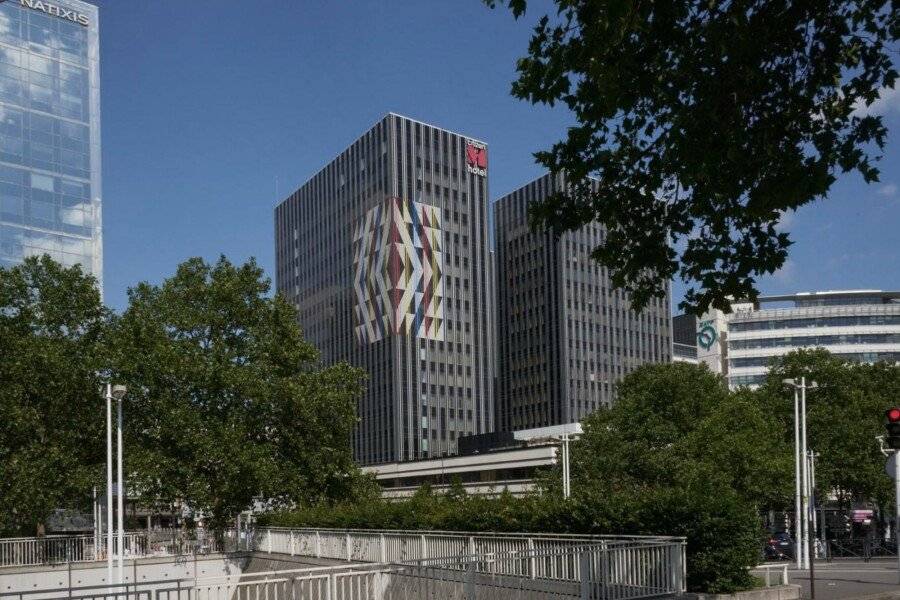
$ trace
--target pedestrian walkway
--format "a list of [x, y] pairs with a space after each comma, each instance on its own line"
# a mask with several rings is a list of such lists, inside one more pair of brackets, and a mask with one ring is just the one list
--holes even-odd
[[[837, 559], [830, 562], [817, 562], [814, 567], [816, 600], [836, 600], [881, 595], [886, 599], [894, 597], [900, 600], [900, 581], [896, 558], [889, 559], [876, 559], [866, 562], [862, 560], [850, 559], [845, 560]], [[790, 565], [788, 574], [789, 582], [801, 586], [801, 597], [810, 598], [809, 570], [798, 570]]]

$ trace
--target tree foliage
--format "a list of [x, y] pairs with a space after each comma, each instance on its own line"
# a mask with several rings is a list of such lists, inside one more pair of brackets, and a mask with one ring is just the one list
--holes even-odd
[[848, 509], [853, 501], [875, 499], [882, 506], [888, 506], [893, 495], [892, 482], [884, 472], [885, 457], [880, 451], [875, 437], [884, 433], [883, 420], [885, 411], [898, 403], [900, 396], [900, 366], [885, 363], [867, 364], [849, 363], [822, 349], [794, 351], [778, 360], [770, 371], [765, 385], [757, 392], [782, 423], [781, 431], [792, 446], [794, 433], [793, 391], [782, 383], [784, 378], [799, 379], [802, 375], [819, 386], [807, 392], [808, 447], [819, 454], [816, 466], [817, 485], [821, 489], [832, 490]]
[[[789, 492], [791, 470], [790, 453], [778, 432], [780, 424], [752, 394], [730, 392], [724, 380], [703, 366], [675, 363], [664, 365], [644, 365], [624, 378], [618, 387], [616, 403], [610, 408], [595, 412], [584, 421], [584, 434], [572, 448], [573, 493], [586, 504], [604, 499], [626, 509], [620, 518], [632, 528], [647, 533], [685, 535], [688, 539], [690, 588], [708, 591], [732, 591], [752, 584], [747, 568], [758, 560], [760, 527], [758, 510], [784, 504]], [[555, 474], [551, 480], [555, 486], [559, 479]]]
[[506, 492], [495, 498], [467, 496], [459, 486], [452, 486], [447, 495], [435, 494], [426, 484], [409, 500], [392, 502], [380, 500], [313, 507], [267, 517], [264, 522], [278, 525], [361, 528], [430, 529], [466, 531], [521, 531], [594, 534], [637, 534], [686, 536], [688, 584], [691, 591], [728, 592], [753, 586], [747, 567], [759, 560], [761, 533], [758, 508], [784, 502], [791, 480], [790, 452], [779, 434], [780, 423], [747, 392], [730, 393], [722, 379], [702, 367], [683, 364], [645, 366], [622, 379], [617, 404], [587, 418], [584, 435], [572, 445], [573, 496], [568, 499], [561, 498], [559, 466], [545, 475], [541, 492], [516, 499]]
[[83, 273], [79, 266], [65, 268], [46, 257], [28, 257], [23, 264], [7, 269], [0, 269], [0, 440], [0, 531], [32, 535], [55, 508], [83, 508], [90, 505], [91, 487], [100, 480], [105, 457], [105, 412], [100, 390], [104, 351], [104, 336], [110, 316], [101, 303], [94, 278]]
[[[876, 101], [881, 90], [893, 87], [897, 76], [893, 61], [900, 24], [896, 3], [885, 0], [823, 0], [816, 2], [774, 0], [634, 2], [627, 0], [556, 0], [557, 14], [540, 18], [511, 89], [514, 96], [535, 103], [566, 105], [577, 120], [564, 139], [534, 156], [553, 173], [565, 172], [576, 185], [533, 206], [531, 223], [565, 232], [596, 220], [607, 227], [607, 235], [592, 255], [609, 269], [615, 284], [628, 290], [636, 307], [665, 292], [665, 283], [677, 275], [690, 286], [681, 307], [701, 313], [710, 305], [728, 311], [728, 297], [756, 298], [755, 279], [784, 265], [791, 239], [776, 227], [784, 213], [825, 197], [839, 172], [857, 171], [868, 183], [878, 179], [877, 161], [887, 133], [880, 117], [858, 110]], [[507, 0], [517, 19], [526, 11], [527, 0]], [[587, 177], [597, 177], [596, 189], [587, 184]], [[492, 8], [498, 0], [484, 0]]]
[[196, 257], [180, 265], [175, 275], [157, 286], [144, 282], [129, 290], [129, 306], [116, 324], [113, 336], [116, 353], [114, 377], [128, 385], [127, 418], [128, 441], [127, 464], [133, 486], [146, 498], [168, 503], [179, 499], [220, 526], [259, 497], [284, 506], [351, 496], [361, 477], [351, 457], [350, 438], [355, 422], [356, 400], [362, 389], [362, 372], [343, 363], [320, 368], [317, 351], [303, 339], [293, 309], [282, 297], [268, 298], [270, 284], [254, 261], [236, 267], [223, 257], [213, 266]]

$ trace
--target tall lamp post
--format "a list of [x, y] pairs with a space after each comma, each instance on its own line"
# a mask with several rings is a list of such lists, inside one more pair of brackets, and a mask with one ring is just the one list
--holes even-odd
[[118, 502], [117, 506], [118, 514], [118, 579], [119, 583], [124, 583], [124, 553], [125, 549], [124, 528], [124, 505], [125, 489], [123, 473], [123, 400], [127, 390], [124, 385], [113, 386], [113, 396], [118, 400], [117, 413], [117, 482]]
[[795, 540], [798, 568], [809, 568], [812, 572], [813, 564], [811, 557], [811, 551], [814, 547], [811, 541], [815, 534], [810, 525], [810, 472], [808, 462], [806, 404], [806, 389], [814, 389], [818, 387], [816, 382], [808, 381], [805, 376], [798, 379], [784, 379], [783, 383], [790, 386], [794, 389], [795, 415], [795, 473], [796, 493], [795, 497], [797, 512], [797, 519], [800, 525], [796, 529], [798, 534]]
[[117, 437], [118, 447], [117, 451], [118, 467], [118, 498], [119, 558], [119, 575], [120, 583], [123, 576], [123, 553], [124, 532], [123, 522], [122, 447], [122, 401], [127, 391], [125, 385], [114, 385], [108, 382], [105, 386], [107, 433], [107, 580], [110, 585], [113, 579], [113, 553], [114, 548], [113, 519], [113, 479], [112, 448], [113, 444], [112, 435], [112, 401], [115, 397], [119, 404], [117, 408], [118, 424]]

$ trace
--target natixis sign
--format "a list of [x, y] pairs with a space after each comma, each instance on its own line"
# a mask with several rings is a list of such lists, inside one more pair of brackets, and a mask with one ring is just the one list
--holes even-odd
[[[18, 0], [21, 7], [39, 11], [49, 15], [68, 20], [83, 26], [88, 26], [90, 22], [88, 16], [73, 9], [63, 7], [53, 3], [42, 0]], [[0, 0], [1, 3], [6, 0]]]

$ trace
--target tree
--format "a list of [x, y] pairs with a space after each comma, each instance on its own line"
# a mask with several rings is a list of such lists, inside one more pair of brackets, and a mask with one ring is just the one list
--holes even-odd
[[175, 275], [158, 286], [144, 282], [129, 290], [129, 306], [115, 325], [115, 377], [129, 386], [125, 420], [128, 434], [127, 467], [132, 485], [147, 499], [166, 504], [181, 501], [219, 526], [260, 497], [282, 506], [351, 497], [361, 475], [352, 460], [350, 438], [356, 421], [355, 406], [362, 389], [362, 372], [343, 363], [320, 368], [316, 349], [303, 340], [293, 308], [281, 297], [268, 298], [270, 284], [254, 261], [236, 267], [223, 257], [213, 266], [196, 257], [180, 265]]
[[751, 394], [729, 392], [725, 381], [704, 367], [682, 363], [663, 365], [644, 365], [625, 377], [618, 386], [616, 403], [610, 408], [595, 412], [584, 421], [585, 433], [573, 448], [572, 471], [582, 480], [609, 488], [645, 488], [677, 486], [683, 482], [715, 475], [747, 501], [759, 507], [776, 505], [789, 498], [791, 466], [789, 448], [781, 438], [781, 424]]
[[788, 443], [793, 445], [794, 416], [793, 411], [793, 391], [782, 384], [783, 379], [804, 377], [819, 384], [816, 389], [807, 391], [808, 447], [819, 454], [816, 470], [817, 486], [821, 489], [832, 490], [848, 509], [852, 501], [874, 499], [882, 506], [888, 505], [893, 493], [891, 481], [884, 472], [885, 457], [881, 453], [875, 437], [884, 433], [883, 420], [887, 409], [900, 403], [900, 366], [882, 363], [872, 365], [847, 362], [823, 349], [801, 350], [791, 352], [777, 360], [768, 374], [766, 382], [757, 392], [782, 424], [783, 435]]
[[[783, 266], [791, 243], [788, 234], [776, 228], [784, 213], [825, 197], [839, 172], [857, 171], [869, 183], [879, 178], [875, 164], [887, 136], [881, 118], [861, 110], [878, 99], [880, 91], [894, 86], [897, 75], [892, 58], [900, 26], [900, 11], [887, 0], [824, 0], [817, 2], [774, 0], [636, 2], [617, 0], [556, 0], [557, 17], [541, 17], [511, 89], [514, 96], [534, 103], [567, 105], [577, 121], [563, 140], [534, 156], [553, 173], [566, 172], [573, 188], [552, 196], [532, 207], [531, 224], [565, 232], [596, 220], [606, 226], [607, 235], [592, 255], [609, 269], [614, 283], [630, 292], [633, 305], [641, 308], [677, 274], [690, 286], [680, 307], [702, 314], [710, 305], [728, 311], [728, 297], [756, 299], [755, 278]], [[516, 18], [525, 13], [527, 0], [507, 0]], [[498, 0], [484, 0], [492, 8]]]
[[104, 336], [110, 316], [101, 303], [95, 279], [83, 273], [80, 267], [65, 268], [46, 256], [28, 257], [22, 265], [0, 270], [0, 415], [0, 531], [25, 533], [40, 530], [47, 517], [57, 508], [86, 508], [90, 503], [90, 487], [100, 481], [105, 453], [105, 421], [101, 394]]
[[618, 514], [607, 508], [605, 514], [625, 532], [683, 535], [687, 536], [690, 589], [710, 591], [733, 591], [752, 584], [747, 568], [758, 559], [760, 538], [759, 509], [787, 504], [792, 470], [789, 450], [781, 436], [780, 423], [747, 392], [730, 393], [723, 379], [702, 366], [677, 363], [640, 367], [620, 381], [616, 405], [593, 413], [584, 422], [584, 435], [572, 445], [573, 505], [588, 508], [600, 505], [620, 507]]

